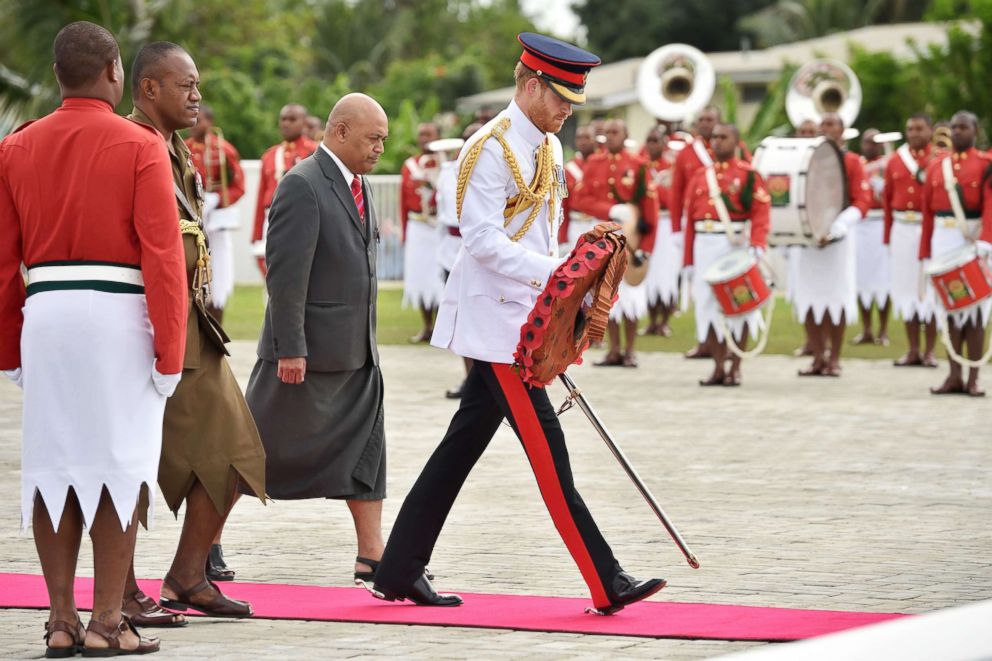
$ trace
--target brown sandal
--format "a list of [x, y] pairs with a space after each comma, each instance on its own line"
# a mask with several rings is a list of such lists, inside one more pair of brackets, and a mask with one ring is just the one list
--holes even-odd
[[[45, 633], [44, 638], [46, 645], [45, 658], [69, 658], [74, 656], [82, 649], [85, 631], [79, 619], [74, 626], [63, 620], [56, 620], [45, 624]], [[52, 647], [48, 644], [52, 635], [58, 632], [66, 633], [73, 640], [73, 644], [67, 647]]]
[[[190, 609], [197, 611], [207, 616], [223, 618], [248, 618], [253, 616], [253, 611], [249, 603], [225, 597], [219, 588], [213, 583], [206, 580], [187, 590], [183, 588], [171, 575], [166, 575], [164, 582], [176, 595], [175, 599], [161, 597], [159, 603], [165, 608], [184, 612]], [[204, 604], [199, 604], [192, 601], [191, 597], [210, 588], [214, 589], [217, 594], [208, 602]]]
[[[125, 598], [122, 610], [124, 614], [128, 616], [133, 624], [138, 627], [176, 628], [187, 626], [188, 622], [182, 614], [169, 611], [162, 608], [152, 599], [139, 590], [134, 594]], [[133, 604], [137, 605], [137, 609], [127, 607]]]
[[[96, 620], [91, 620], [86, 630], [95, 634], [107, 641], [109, 647], [103, 648], [82, 648], [82, 657], [107, 657], [125, 655], [142, 655], [157, 652], [160, 648], [160, 642], [158, 638], [146, 638], [141, 636], [128, 617], [122, 615], [120, 623], [115, 627], [109, 627]], [[128, 630], [132, 631], [138, 638], [138, 645], [133, 651], [120, 648], [120, 635]]]

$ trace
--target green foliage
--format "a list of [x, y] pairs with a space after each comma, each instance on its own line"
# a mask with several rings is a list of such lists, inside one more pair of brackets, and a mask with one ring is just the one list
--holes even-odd
[[590, 48], [607, 62], [642, 56], [663, 45], [676, 42], [687, 43], [706, 52], [738, 50], [746, 34], [737, 28], [738, 19], [770, 4], [773, 0], [738, 0], [731, 2], [720, 0], [695, 0], [689, 3], [682, 0], [585, 0], [572, 7], [586, 29]]
[[763, 48], [779, 44], [808, 39], [875, 24], [894, 23], [918, 21], [922, 18], [931, 0], [778, 0], [777, 2], [744, 17], [738, 22], [738, 29], [754, 35], [757, 46]]
[[929, 92], [920, 77], [920, 70], [915, 66], [897, 60], [888, 52], [870, 53], [859, 47], [852, 47], [849, 64], [859, 79], [864, 93], [857, 124], [863, 130], [874, 127], [882, 131], [903, 130], [908, 115], [919, 110], [926, 109], [932, 112], [936, 109], [931, 107], [928, 100]]

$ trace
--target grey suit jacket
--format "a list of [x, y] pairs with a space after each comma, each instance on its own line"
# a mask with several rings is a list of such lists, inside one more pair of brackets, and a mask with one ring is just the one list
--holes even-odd
[[359, 218], [350, 187], [332, 158], [319, 147], [316, 152], [296, 165], [279, 183], [270, 210], [266, 246], [268, 304], [257, 352], [261, 359], [274, 362], [283, 357], [306, 356], [308, 371], [332, 372], [357, 370], [368, 362], [378, 366], [376, 339], [376, 282], [377, 221], [370, 189], [363, 180], [366, 220], [364, 226]]

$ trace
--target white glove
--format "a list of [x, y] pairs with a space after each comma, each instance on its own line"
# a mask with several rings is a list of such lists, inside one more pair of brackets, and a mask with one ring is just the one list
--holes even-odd
[[992, 254], [992, 243], [985, 241], [981, 240], [977, 240], [975, 243], [976, 248], [979, 256], [988, 257]]
[[857, 207], [849, 206], [842, 211], [832, 223], [829, 230], [829, 237], [836, 239], [843, 239], [846, 235], [850, 227], [862, 219], [862, 213]]
[[181, 379], [182, 373], [164, 375], [158, 372], [158, 370], [153, 368], [152, 378], [155, 389], [161, 395], [165, 397], [170, 397], [175, 391]]
[[608, 216], [609, 220], [616, 222], [622, 225], [634, 220], [634, 207], [629, 204], [615, 204], [610, 209]]
[[209, 216], [209, 214], [219, 207], [221, 200], [220, 194], [215, 192], [206, 192], [204, 196], [204, 200], [202, 214], [203, 217]]
[[764, 249], [758, 246], [751, 246], [749, 249], [750, 254], [758, 261], [761, 261], [765, 253]]
[[23, 377], [22, 368], [19, 367], [12, 370], [4, 370], [4, 374], [14, 383], [19, 387], [23, 389]]

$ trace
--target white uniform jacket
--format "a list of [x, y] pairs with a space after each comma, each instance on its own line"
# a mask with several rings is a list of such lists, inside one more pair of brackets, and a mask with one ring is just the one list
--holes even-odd
[[[561, 200], [556, 198], [554, 208], [549, 210], [546, 198], [535, 221], [527, 233], [516, 242], [510, 239], [523, 225], [529, 212], [519, 213], [505, 228], [503, 215], [507, 201], [518, 193], [501, 145], [494, 137], [485, 143], [466, 189], [460, 222], [463, 243], [446, 285], [435, 324], [431, 344], [437, 347], [449, 349], [458, 355], [489, 362], [512, 364], [522, 325], [554, 270], [560, 263], [556, 239], [561, 218]], [[502, 118], [509, 118], [510, 126], [503, 136], [515, 154], [523, 181], [531, 183], [535, 173], [535, 154], [545, 139], [551, 140], [557, 170], [563, 163], [560, 141], [553, 135], [540, 131], [512, 101], [509, 106], [465, 143], [459, 157], [459, 164], [473, 144], [488, 134]]]

